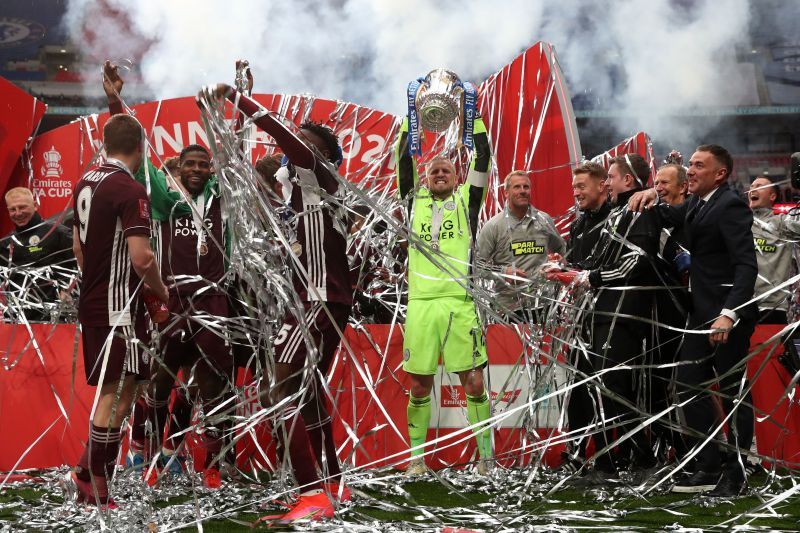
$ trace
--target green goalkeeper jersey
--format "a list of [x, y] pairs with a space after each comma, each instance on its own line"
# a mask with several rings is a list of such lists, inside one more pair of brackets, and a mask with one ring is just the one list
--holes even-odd
[[491, 158], [486, 130], [482, 119], [475, 120], [474, 133], [475, 149], [467, 182], [457, 187], [449, 197], [442, 199], [435, 199], [427, 188], [417, 188], [419, 179], [414, 158], [407, 152], [408, 128], [407, 119], [403, 123], [396, 147], [398, 186], [401, 198], [408, 200], [411, 229], [408, 266], [409, 299], [428, 299], [442, 297], [467, 297], [471, 270], [470, 263], [473, 238], [477, 229], [478, 216], [486, 194], [486, 183]]

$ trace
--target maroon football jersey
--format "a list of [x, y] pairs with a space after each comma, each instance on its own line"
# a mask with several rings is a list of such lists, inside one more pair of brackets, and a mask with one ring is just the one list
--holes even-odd
[[294, 286], [303, 301], [317, 301], [352, 304], [352, 288], [347, 254], [346, 227], [340, 199], [333, 198], [338, 190], [338, 183], [325, 166], [317, 162], [315, 171], [292, 165], [297, 179], [282, 180], [284, 195], [297, 215], [296, 238], [299, 247], [293, 247], [293, 251], [299, 251], [299, 259], [305, 272], [295, 267]]
[[235, 92], [227, 96], [245, 113], [254, 118], [255, 124], [272, 136], [291, 164], [291, 176], [287, 175], [287, 167], [282, 167], [276, 175], [283, 187], [284, 199], [296, 213], [296, 234], [293, 238], [292, 251], [298, 258], [301, 268], [293, 261], [295, 290], [304, 301], [317, 301], [352, 304], [352, 294], [346, 250], [346, 229], [343, 221], [345, 211], [338, 196], [339, 190], [339, 179], [333, 166], [328, 162], [324, 161], [284, 124], [270, 114], [259, 104], [247, 96]]
[[140, 280], [131, 263], [126, 238], [135, 235], [150, 236], [150, 204], [144, 187], [136, 181], [123, 163], [110, 159], [106, 163], [84, 175], [76, 185], [73, 196], [75, 219], [75, 230], [79, 236], [83, 259], [83, 268], [79, 304], [79, 319], [82, 324], [92, 326], [132, 325], [143, 316], [143, 305], [139, 305], [137, 292]]
[[[225, 275], [224, 232], [223, 219], [220, 198], [212, 195], [206, 201], [201, 193], [195, 203], [196, 214], [160, 222], [160, 238], [159, 248], [162, 277], [169, 286], [175, 284], [180, 295], [192, 295], [202, 288], [222, 281]], [[203, 294], [217, 294], [222, 292], [218, 289], [204, 291]], [[198, 215], [203, 215], [202, 225]]]

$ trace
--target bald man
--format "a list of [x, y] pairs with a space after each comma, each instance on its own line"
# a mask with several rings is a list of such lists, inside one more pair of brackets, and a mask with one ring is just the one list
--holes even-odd
[[427, 165], [425, 176], [427, 187], [418, 187], [420, 179], [413, 154], [409, 151], [409, 121], [406, 116], [396, 143], [397, 179], [400, 196], [408, 206], [410, 231], [408, 270], [409, 298], [404, 339], [404, 370], [409, 375], [411, 383], [407, 412], [411, 459], [406, 470], [408, 476], [417, 476], [427, 471], [423, 456], [431, 414], [431, 393], [441, 357], [447, 372], [456, 373], [465, 392], [468, 421], [474, 428], [480, 459], [476, 466], [480, 475], [490, 475], [491, 432], [479, 424], [490, 417], [490, 402], [484, 383], [484, 368], [488, 362], [482, 326], [469, 290], [470, 278], [469, 268], [473, 238], [477, 231], [478, 216], [485, 198], [491, 161], [491, 151], [484, 123], [479, 117], [475, 124], [475, 149], [466, 182], [460, 186], [455, 165], [448, 159], [440, 156], [432, 159]]

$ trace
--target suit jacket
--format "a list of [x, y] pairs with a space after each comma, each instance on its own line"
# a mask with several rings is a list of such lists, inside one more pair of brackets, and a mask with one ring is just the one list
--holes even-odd
[[730, 309], [736, 312], [741, 319], [754, 321], [757, 316], [757, 306], [753, 304], [743, 305], [753, 298], [758, 271], [751, 227], [753, 222], [752, 212], [742, 198], [724, 182], [704, 206], [698, 208], [700, 198], [693, 196], [678, 207], [660, 203], [654, 209], [663, 225], [669, 227], [683, 228], [691, 258], [690, 279], [692, 309], [689, 327], [707, 326], [720, 315], [722, 309]]

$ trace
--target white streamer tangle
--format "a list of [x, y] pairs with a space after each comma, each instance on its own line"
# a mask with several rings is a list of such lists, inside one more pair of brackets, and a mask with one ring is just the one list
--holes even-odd
[[[473, 274], [465, 284], [487, 321], [512, 326], [518, 332], [522, 349], [507, 381], [492, 386], [501, 398], [506, 392], [520, 390], [526, 400], [504, 411], [496, 401], [494, 415], [485, 423], [495, 429], [510, 422], [524, 430], [503, 445], [508, 451], [496, 458], [502, 466], [491, 480], [478, 482], [466, 471], [446, 469], [435, 478], [450, 490], [491, 492], [494, 497], [488, 506], [445, 509], [385, 502], [369, 494], [406, 494], [397, 475], [376, 466], [380, 461], [400, 466], [407, 457], [405, 452], [355, 465], [355, 452], [348, 457], [347, 483], [358, 491], [355, 505], [341, 510], [329, 529], [369, 530], [375, 521], [358, 509], [377, 508], [410, 515], [421, 514], [438, 526], [470, 523], [486, 529], [551, 528], [571, 516], [541, 516], [529, 510], [516, 510], [511, 503], [529, 502], [568, 485], [570, 472], [550, 470], [545, 463], [545, 453], [557, 445], [574, 443], [598, 431], [623, 426], [599, 413], [595, 422], [585, 428], [568, 428], [563, 407], [576, 386], [587, 384], [621, 402], [597, 380], [602, 374], [582, 374], [567, 354], [595, 358], [582, 340], [581, 323], [592, 315], [593, 294], [557, 286], [538, 278], [524, 288], [526, 295], [543, 303], [540, 323], [512, 324], [504, 309], [498, 308], [489, 283], [497, 274], [471, 264]], [[244, 134], [235, 134], [230, 120], [206, 101], [203, 113], [227, 214], [233, 226], [231, 263], [229, 293], [246, 310], [248, 315], [204, 322], [207, 327], [227, 333], [254, 352], [255, 381], [269, 379], [273, 338], [284, 313], [293, 313], [301, 320], [303, 310], [291, 286], [286, 260], [292, 256], [278, 204], [259, 186], [253, 166], [242, 149]], [[223, 491], [208, 493], [197, 487], [195, 478], [165, 480], [157, 490], [145, 489], [137, 476], [119, 471], [114, 489], [123, 505], [115, 514], [86, 514], [68, 505], [56, 505], [51, 498], [41, 505], [15, 508], [16, 522], [32, 528], [110, 528], [154, 525], [163, 532], [202, 524], [214, 518], [235, 519], [242, 511], [262, 513], [290, 494], [292, 487], [280, 474], [287, 469], [284, 457], [273, 466], [261, 448], [250, 464], [260, 469], [267, 465], [266, 481], [255, 472], [235, 472], [238, 481], [229, 481]], [[359, 236], [371, 269], [377, 264], [390, 273], [386, 279], [370, 279], [370, 286], [359, 285], [356, 291], [367, 292], [390, 312], [393, 327], [400, 327], [404, 316], [405, 266], [396, 251], [404, 242], [420, 248], [432, 262], [446, 271], [455, 269], [448, 258], [428, 248], [407, 230], [391, 192], [391, 180], [371, 173], [383, 167], [383, 161], [374, 161], [363, 170], [362, 187], [343, 180], [345, 192], [341, 206], [352, 211], [359, 204], [369, 208]], [[242, 390], [216, 413], [203, 413], [203, 417], [231, 417], [229, 448], [246, 435], [254, 436], [259, 423], [283, 417], [283, 404], [252, 410], [253, 396]], [[764, 509], [773, 512], [790, 505], [797, 489], [785, 486], [794, 479], [780, 469], [792, 466], [761, 455], [750, 455], [771, 465], [767, 483], [756, 492], [763, 501], [756, 508], [727, 519], [724, 524], [745, 524]], [[358, 361], [354, 352], [344, 345], [335, 364], [349, 364], [362, 381], [350, 383], [352, 398], [363, 385], [378, 410], [382, 410], [379, 392], [385, 382], [400, 382], [399, 369], [382, 364], [374, 375]], [[604, 492], [605, 502], [638, 502], [645, 510], [650, 494], [662, 490], [679, 464], [663, 466], [641, 486], [628, 477], [616, 490]], [[656, 413], [645, 402], [629, 405], [638, 416], [632, 430], [608, 445], [608, 449], [664, 420], [676, 432], [692, 434], [675, 416], [680, 406], [674, 404]], [[334, 412], [348, 432], [348, 443], [355, 451], [365, 437], [382, 431], [404, 436], [404, 430], [391, 422], [364, 430], [365, 420], [357, 417], [355, 408], [351, 421]], [[465, 455], [474, 428], [466, 424], [463, 429], [431, 440], [425, 445], [428, 455], [436, 448], [451, 447], [461, 452], [463, 467], [475, 460]], [[313, 106], [313, 97], [286, 99], [279, 113], [292, 122], [300, 122]], [[574, 512], [571, 518], [613, 529], [620, 512], [609, 509], [598, 512]], [[657, 368], [673, 368], [677, 363], [662, 365], [643, 363], [608, 367], [603, 373], [630, 368], [640, 375]], [[363, 327], [371, 318], [355, 315], [350, 325], [365, 333], [378, 354], [386, 354], [388, 347], [378, 345]], [[9, 308], [49, 308], [50, 304], [22, 295]], [[304, 370], [305, 384], [292, 399], [303, 400], [316, 370], [310, 366]], [[796, 404], [795, 375], [780, 398]], [[191, 501], [162, 508], [156, 504], [173, 497], [190, 495]], [[490, 187], [494, 206], [500, 206], [496, 174]], [[324, 392], [336, 407], [341, 392], [328, 387]], [[54, 489], [55, 471], [42, 474], [47, 489]], [[27, 273], [30, 279], [53, 275], [53, 269]], [[646, 317], [628, 317], [656, 327], [666, 325]], [[453, 143], [442, 138], [441, 151], [455, 153]], [[558, 416], [554, 426], [546, 426], [552, 404]], [[6, 351], [4, 365], [12, 370], [16, 360]], [[679, 519], [684, 501], [669, 507]], [[686, 334], [707, 334], [707, 330], [682, 330]], [[462, 166], [469, 154], [457, 152]], [[27, 328], [26, 319], [19, 318], [20, 328]], [[305, 342], [310, 343], [308, 328], [304, 327]], [[722, 419], [713, 433], [724, 430]], [[766, 369], [762, 363], [753, 380]], [[56, 397], [64, 415], [64, 400]], [[755, 346], [748, 360], [762, 349]], [[410, 521], [400, 528], [416, 528]], [[342, 118], [333, 113], [331, 124]], [[648, 354], [659, 347], [648, 346]]]

